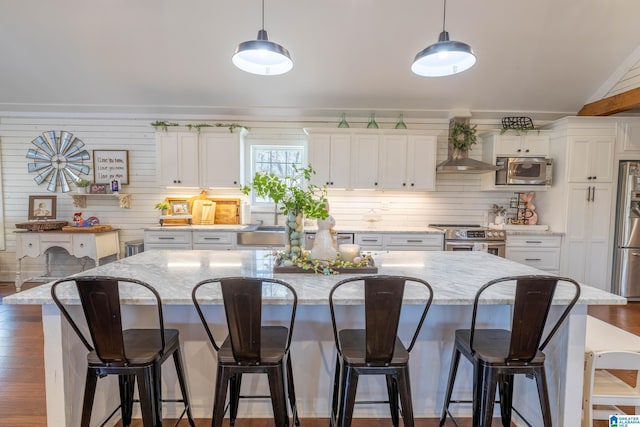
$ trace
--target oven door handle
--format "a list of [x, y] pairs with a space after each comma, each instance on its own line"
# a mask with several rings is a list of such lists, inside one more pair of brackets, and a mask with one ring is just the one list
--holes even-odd
[[505, 242], [503, 241], [446, 241], [444, 246], [459, 247], [464, 246], [473, 247], [474, 243], [485, 243], [490, 247], [498, 247], [505, 246]]

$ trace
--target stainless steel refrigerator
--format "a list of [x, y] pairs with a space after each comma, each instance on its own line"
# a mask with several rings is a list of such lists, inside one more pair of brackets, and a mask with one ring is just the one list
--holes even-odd
[[621, 161], [619, 167], [619, 174], [616, 213], [616, 222], [613, 279], [613, 292], [630, 299], [640, 299], [640, 161]]

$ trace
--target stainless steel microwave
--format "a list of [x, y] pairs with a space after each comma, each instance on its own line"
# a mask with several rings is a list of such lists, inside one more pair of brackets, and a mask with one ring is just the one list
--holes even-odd
[[536, 185], [547, 186], [552, 184], [552, 175], [553, 163], [552, 159], [541, 157], [498, 157], [495, 164], [500, 168], [496, 173], [496, 185]]

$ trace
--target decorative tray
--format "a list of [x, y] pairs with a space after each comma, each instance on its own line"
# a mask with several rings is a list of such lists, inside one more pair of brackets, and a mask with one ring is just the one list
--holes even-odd
[[16, 228], [23, 229], [30, 231], [50, 231], [59, 230], [68, 224], [68, 221], [29, 221], [31, 222], [17, 223], [15, 224]]
[[369, 258], [369, 265], [363, 266], [346, 266], [334, 265], [326, 263], [323, 265], [321, 264], [317, 267], [310, 265], [306, 268], [294, 265], [292, 266], [286, 266], [282, 265], [283, 260], [279, 265], [274, 265], [273, 270], [274, 273], [304, 273], [327, 274], [370, 274], [378, 272], [378, 268], [374, 263], [373, 259]]
[[76, 232], [83, 233], [81, 232], [92, 233], [109, 231], [113, 228], [109, 225], [103, 224], [101, 225], [95, 225], [82, 227], [74, 226], [66, 226], [62, 227], [62, 231], [67, 232]]

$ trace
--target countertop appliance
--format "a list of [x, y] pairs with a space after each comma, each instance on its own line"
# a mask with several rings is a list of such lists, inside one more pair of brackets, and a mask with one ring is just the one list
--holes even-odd
[[619, 167], [619, 174], [617, 195], [615, 235], [614, 245], [613, 292], [630, 299], [640, 300], [640, 160], [638, 161], [621, 161]]
[[497, 157], [496, 164], [500, 169], [496, 173], [495, 185], [552, 185], [552, 175], [553, 163], [552, 159], [541, 157]]
[[494, 230], [482, 227], [475, 224], [431, 224], [428, 226], [445, 231], [444, 240], [445, 251], [471, 251], [478, 250], [482, 251], [486, 250], [487, 252], [501, 257], [505, 257], [505, 248], [506, 234], [504, 230]]
[[[338, 247], [343, 244], [354, 244], [354, 233], [336, 233], [336, 239]], [[315, 232], [305, 232], [305, 249], [308, 250], [312, 249], [315, 240], [316, 234]]]

